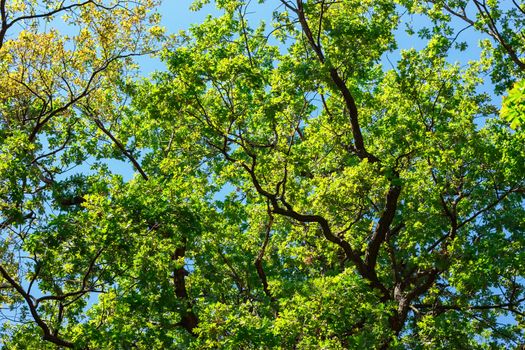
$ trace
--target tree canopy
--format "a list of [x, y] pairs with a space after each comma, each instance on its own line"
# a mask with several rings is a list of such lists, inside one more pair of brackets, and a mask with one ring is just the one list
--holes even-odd
[[[515, 0], [270, 0], [254, 2], [239, 0], [196, 0], [192, 10], [214, 5], [216, 14], [180, 33], [168, 33], [161, 26], [156, 0], [102, 0], [72, 1], [0, 0], [0, 345], [6, 349], [517, 349], [525, 343], [525, 3]], [[134, 57], [147, 54], [159, 57], [165, 66], [148, 78], [141, 77]], [[263, 4], [274, 12], [258, 12]]]

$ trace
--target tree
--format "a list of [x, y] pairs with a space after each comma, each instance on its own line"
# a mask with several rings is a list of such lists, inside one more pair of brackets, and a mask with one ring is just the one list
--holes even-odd
[[99, 247], [93, 244], [94, 236], [74, 237], [79, 233], [65, 216], [72, 218], [85, 200], [83, 189], [104, 186], [95, 176], [63, 174], [92, 157], [99, 158], [109, 155], [101, 146], [110, 125], [118, 118], [119, 105], [126, 102], [119, 86], [126, 75], [132, 74], [130, 58], [151, 52], [160, 28], [155, 26], [159, 16], [149, 12], [157, 2], [153, 0], [69, 1], [4, 1], [0, 2], [0, 229], [2, 240], [0, 251], [0, 301], [2, 305], [2, 344], [8, 348], [48, 348], [47, 342], [63, 347], [74, 347], [74, 330], [86, 304], [86, 296], [100, 287], [99, 279], [107, 280], [97, 263], [103, 256]]
[[[31, 139], [33, 127], [2, 143], [11, 150], [1, 178], [14, 184], [6, 194], [3, 231], [8, 239], [2, 251], [2, 304], [27, 310], [20, 323], [6, 322], [3, 342], [13, 348], [44, 348], [45, 341], [71, 348], [219, 348], [382, 349], [519, 348], [524, 342], [525, 153], [523, 129], [511, 130], [495, 105], [497, 96], [523, 77], [522, 4], [493, 1], [281, 1], [273, 14], [271, 30], [262, 23], [250, 24], [250, 4], [242, 1], [226, 0], [214, 3], [221, 13], [172, 38], [161, 55], [168, 69], [146, 80], [121, 79], [86, 102], [74, 102], [76, 124], [65, 132], [66, 116], [58, 124], [68, 136], [54, 142], [53, 131]], [[59, 178], [56, 154], [63, 154], [62, 167], [93, 157], [100, 160], [92, 173]], [[452, 60], [470, 47], [459, 41], [467, 30], [482, 40], [479, 60], [457, 63]], [[125, 159], [136, 169], [136, 176], [127, 182], [101, 158]], [[5, 117], [42, 108], [43, 102], [13, 104], [7, 98]], [[406, 24], [411, 40], [425, 45], [422, 49], [395, 50], [404, 42], [398, 29]], [[47, 151], [57, 149], [49, 163], [29, 167], [35, 150]], [[490, 94], [482, 84], [488, 74], [493, 79]], [[122, 103], [113, 96], [131, 96], [131, 103]], [[21, 254], [29, 257], [25, 266], [15, 258]], [[411, 25], [419, 19], [432, 20], [421, 26]], [[31, 296], [31, 288], [38, 289], [42, 296]], [[197, 1], [196, 10], [208, 1]], [[390, 62], [398, 51], [399, 60]]]

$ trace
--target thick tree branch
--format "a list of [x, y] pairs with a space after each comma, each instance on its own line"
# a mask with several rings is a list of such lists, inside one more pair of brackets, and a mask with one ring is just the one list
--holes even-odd
[[0, 0], [0, 16], [1, 20], [0, 35], [0, 49], [2, 48], [7, 30], [8, 30], [7, 19], [7, 15], [5, 6], [6, 4], [6, 0]]
[[44, 322], [37, 311], [37, 307], [33, 301], [32, 297], [24, 290], [22, 286], [15, 281], [9, 274], [1, 264], [0, 266], [0, 273], [5, 280], [22, 296], [26, 303], [33, 318], [37, 324], [43, 331], [43, 339], [51, 342], [57, 345], [68, 348], [73, 348], [74, 344], [68, 341], [64, 340], [57, 336], [55, 332]]
[[[362, 159], [367, 159], [371, 163], [380, 161], [377, 157], [371, 154], [366, 150], [359, 122], [359, 117], [356, 103], [346, 84], [335, 67], [329, 67], [330, 78], [342, 95], [345, 104], [350, 114], [350, 122], [357, 156]], [[302, 0], [297, 0], [297, 8], [295, 12], [297, 13], [301, 27], [305, 35], [310, 46], [316, 54], [318, 59], [322, 64], [326, 64], [325, 56], [320, 45], [320, 40], [316, 41], [308, 23], [304, 9]]]
[[[192, 303], [189, 299], [187, 291], [185, 279], [187, 272], [182, 265], [181, 267], [174, 269], [173, 282], [175, 290], [175, 294], [183, 304], [181, 307], [181, 320], [178, 325], [179, 325], [188, 331], [192, 336], [196, 337], [197, 335], [195, 329], [198, 325], [199, 321], [197, 316], [192, 309]], [[186, 239], [184, 239], [180, 246], [176, 248], [172, 258], [174, 260], [178, 260], [185, 257], [186, 252]]]
[[275, 299], [272, 295], [268, 288], [268, 284], [266, 275], [262, 263], [267, 245], [269, 241], [271, 229], [273, 224], [274, 218], [271, 212], [270, 208], [268, 208], [269, 221], [266, 225], [265, 230], [265, 235], [263, 243], [261, 247], [254, 263], [255, 267], [256, 267], [257, 273], [262, 284], [264, 292], [271, 301], [275, 301]]
[[386, 237], [395, 216], [398, 201], [401, 191], [401, 187], [396, 185], [391, 184], [387, 195], [385, 207], [365, 253], [365, 263], [369, 269], [375, 269], [378, 255], [381, 244], [385, 241]]
[[339, 246], [345, 253], [349, 260], [353, 262], [361, 276], [368, 280], [371, 285], [382, 293], [384, 301], [390, 299], [390, 293], [386, 287], [380, 282], [375, 270], [368, 267], [363, 261], [360, 256], [350, 245], [347, 241], [337, 236], [333, 233], [327, 220], [323, 216], [312, 214], [302, 214], [294, 210], [292, 206], [287, 202], [283, 195], [274, 194], [264, 189], [258, 179], [256, 173], [257, 160], [255, 155], [245, 149], [252, 160], [250, 165], [233, 158], [229, 155], [227, 150], [228, 136], [223, 136], [224, 142], [222, 146], [218, 146], [209, 141], [209, 144], [221, 152], [228, 161], [233, 162], [237, 162], [249, 175], [256, 191], [270, 202], [272, 212], [287, 217], [291, 218], [299, 222], [308, 223], [316, 223], [320, 226], [323, 236], [329, 241]]

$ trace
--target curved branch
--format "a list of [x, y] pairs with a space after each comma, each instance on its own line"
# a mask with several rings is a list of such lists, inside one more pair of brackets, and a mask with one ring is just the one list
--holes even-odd
[[385, 207], [366, 251], [365, 256], [365, 264], [371, 269], [375, 269], [378, 255], [381, 244], [385, 241], [386, 237], [394, 218], [397, 207], [398, 201], [401, 191], [401, 187], [391, 184], [387, 195]]
[[5, 280], [22, 296], [28, 306], [30, 312], [37, 325], [42, 329], [43, 333], [43, 339], [51, 342], [57, 345], [68, 348], [73, 348], [74, 344], [68, 341], [64, 340], [57, 336], [56, 332], [53, 332], [50, 328], [42, 319], [39, 314], [37, 310], [37, 305], [33, 301], [32, 297], [24, 290], [22, 286], [15, 281], [4, 268], [1, 264], [0, 266], [0, 273]]
[[252, 160], [251, 165], [245, 163], [233, 158], [228, 154], [227, 147], [228, 140], [227, 136], [223, 136], [224, 142], [222, 146], [218, 146], [209, 141], [210, 145], [220, 151], [227, 160], [231, 162], [237, 162], [248, 173], [257, 193], [267, 199], [271, 205], [271, 212], [277, 214], [290, 218], [303, 223], [316, 223], [320, 226], [323, 236], [329, 241], [336, 244], [342, 249], [349, 260], [353, 262], [359, 274], [369, 282], [373, 288], [375, 288], [381, 292], [383, 300], [390, 300], [391, 296], [389, 291], [380, 281], [375, 270], [368, 267], [361, 258], [359, 253], [353, 249], [347, 241], [333, 233], [328, 222], [323, 216], [312, 214], [302, 214], [296, 211], [286, 200], [284, 196], [272, 193], [264, 189], [258, 179], [255, 172], [257, 164], [256, 156], [247, 150], [245, 150]]
[[270, 236], [271, 228], [273, 224], [274, 218], [268, 205], [268, 210], [269, 220], [267, 224], [266, 223], [265, 237], [254, 264], [257, 270], [257, 273], [262, 284], [264, 292], [269, 299], [273, 302], [275, 299], [271, 293], [268, 288], [268, 284], [266, 275], [263, 266], [262, 261], [264, 257], [265, 252]]
[[[371, 154], [366, 150], [359, 122], [358, 109], [354, 98], [336, 68], [329, 66], [330, 78], [342, 95], [345, 104], [350, 114], [350, 122], [355, 145], [356, 153], [360, 159], [367, 159], [371, 163], [380, 161], [377, 157]], [[322, 64], [326, 64], [325, 56], [320, 45], [320, 41], [316, 41], [310, 28], [305, 14], [302, 0], [297, 0], [297, 8], [295, 12], [297, 13], [301, 27], [307, 39], [309, 44], [316, 54], [318, 59]]]
[[[512, 46], [505, 40], [497, 28], [494, 18], [490, 14], [488, 10], [484, 4], [480, 4], [477, 0], [475, 0], [474, 3], [480, 15], [488, 21], [487, 26], [489, 27], [484, 31], [491, 37], [500, 44], [507, 53], [513, 62], [517, 65], [520, 70], [525, 71], [525, 63], [518, 56], [516, 52]], [[443, 4], [443, 8], [449, 13], [459, 18], [469, 24], [475, 26], [476, 22], [467, 16], [464, 10], [461, 13], [455, 10], [446, 4]], [[435, 3], [437, 0], [430, 0], [431, 3]]]
[[147, 181], [149, 179], [147, 175], [144, 171], [141, 166], [135, 158], [118, 139], [116, 139], [114, 135], [107, 129], [99, 118], [92, 115], [94, 121], [98, 128], [105, 134], [110, 138], [117, 147], [132, 163], [137, 170], [141, 175], [143, 179]]

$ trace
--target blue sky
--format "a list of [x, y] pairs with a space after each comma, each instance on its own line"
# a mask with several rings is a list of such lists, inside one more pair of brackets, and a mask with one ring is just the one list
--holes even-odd
[[[163, 0], [158, 10], [162, 17], [161, 26], [165, 27], [167, 34], [175, 34], [182, 30], [188, 30], [192, 25], [202, 23], [208, 16], [216, 16], [221, 14], [213, 4], [204, 6], [198, 11], [191, 11], [190, 7], [194, 0]], [[395, 66], [400, 57], [400, 50], [414, 48], [419, 50], [425, 47], [427, 41], [419, 39], [416, 35], [410, 36], [405, 31], [407, 22], [416, 30], [431, 25], [425, 17], [404, 14], [395, 35], [398, 42], [398, 49], [392, 52], [385, 53], [382, 59], [382, 63], [387, 70]], [[461, 33], [457, 41], [465, 41], [470, 45], [466, 52], [450, 49], [449, 62], [460, 62], [463, 66], [470, 60], [479, 59], [480, 50], [477, 44], [480, 39], [480, 35], [474, 29], [470, 28]], [[266, 0], [264, 4], [259, 4], [257, 0], [251, 0], [247, 16], [251, 26], [256, 27], [260, 21], [264, 20], [268, 25], [272, 18], [272, 12], [282, 6], [278, 0]], [[153, 72], [165, 70], [165, 64], [157, 57], [144, 56], [137, 59], [140, 76], [147, 77]], [[124, 162], [113, 161], [112, 168], [123, 175], [125, 179], [131, 178], [133, 171], [130, 165]], [[458, 28], [464, 28], [465, 24], [458, 20], [453, 20], [453, 25]], [[489, 80], [481, 90], [490, 91], [492, 87]], [[499, 97], [493, 96], [496, 104], [500, 101]]]
[[[193, 24], [200, 23], [209, 15], [217, 15], [218, 11], [211, 6], [206, 6], [198, 12], [193, 12], [188, 9], [194, 0], [164, 0], [159, 10], [162, 15], [162, 24], [166, 29], [168, 33], [176, 33], [181, 30], [187, 29]], [[267, 0], [266, 4], [262, 5], [258, 5], [256, 0], [252, 0], [253, 11], [249, 15], [254, 27], [259, 20], [265, 19], [269, 21], [273, 9], [277, 8], [280, 3], [276, 0]], [[479, 37], [472, 29], [464, 32], [459, 40], [470, 42], [472, 48], [466, 53], [460, 54], [456, 53], [449, 58], [453, 61], [458, 60], [464, 63], [469, 59], [476, 59], [479, 52], [476, 43]], [[148, 57], [144, 57], [139, 60], [141, 75], [146, 76], [156, 70], [163, 70], [165, 65], [156, 58]], [[404, 27], [402, 24], [397, 33], [400, 48], [407, 49], [413, 47], [419, 49], [423, 47], [421, 41], [415, 40], [407, 36], [404, 32]], [[133, 174], [132, 168], [128, 163], [112, 160], [111, 164], [114, 171], [119, 172], [128, 180]], [[392, 63], [395, 64], [399, 56], [397, 52], [387, 54]], [[414, 17], [413, 19], [418, 27], [426, 24], [420, 18]], [[77, 168], [74, 172], [86, 172], [85, 165]], [[508, 319], [503, 319], [502, 322], [508, 321]], [[391, 68], [388, 64], [386, 67]]]
[[[208, 15], [218, 15], [220, 12], [215, 9], [213, 4], [204, 6], [202, 9], [196, 12], [189, 9], [194, 0], [162, 0], [162, 4], [158, 10], [162, 17], [161, 25], [166, 28], [167, 34], [173, 34], [188, 29], [191, 25], [201, 23]], [[400, 56], [400, 49], [407, 49], [412, 48], [421, 49], [425, 46], [426, 42], [417, 38], [416, 36], [408, 36], [405, 31], [405, 25], [408, 21], [417, 30], [429, 24], [425, 18], [421, 16], [409, 16], [405, 14], [399, 27], [395, 34], [398, 41], [398, 50], [386, 54], [383, 61], [386, 69], [391, 68], [390, 62], [395, 65]], [[450, 62], [458, 61], [464, 64], [469, 60], [473, 60], [479, 58], [480, 48], [479, 50], [477, 43], [481, 37], [477, 34], [472, 27], [462, 32], [457, 41], [466, 41], [469, 45], [469, 49], [463, 53], [456, 50], [451, 50], [449, 57]], [[259, 21], [264, 20], [268, 23], [271, 21], [272, 12], [276, 9], [281, 6], [278, 0], [268, 0], [263, 4], [258, 4], [258, 1], [252, 0], [249, 6], [249, 10], [247, 16], [252, 27], [255, 27]], [[138, 60], [140, 65], [141, 75], [148, 76], [152, 71], [164, 69], [164, 65], [157, 59], [149, 57], [145, 57]], [[453, 19], [453, 25], [458, 28], [462, 28], [466, 26], [461, 20]], [[386, 56], [390, 61], [386, 60]]]
[[[191, 11], [190, 7], [194, 0], [162, 0], [162, 3], [158, 10], [162, 17], [161, 25], [166, 28], [166, 34], [175, 34], [182, 30], [187, 30], [194, 24], [198, 24], [204, 21], [207, 16], [216, 16], [220, 14], [213, 3], [202, 7], [199, 11]], [[246, 15], [252, 27], [256, 27], [262, 19], [268, 23], [272, 20], [272, 12], [281, 5], [278, 0], [267, 0], [264, 4], [259, 4], [257, 0], [252, 0], [249, 6], [249, 10]], [[145, 57], [137, 60], [140, 65], [140, 71], [143, 76], [147, 76], [156, 70], [164, 70], [164, 65], [160, 60], [150, 57]]]
[[[158, 12], [162, 15], [162, 20], [161, 25], [166, 28], [166, 32], [170, 35], [189, 28], [193, 24], [201, 23], [208, 15], [217, 15], [220, 13], [212, 6], [205, 6], [199, 11], [190, 11], [190, 6], [194, 0], [163, 0]], [[164, 65], [159, 59], [151, 57], [143, 57], [136, 60], [140, 66], [141, 75], [146, 76], [155, 71], [164, 69]]]

